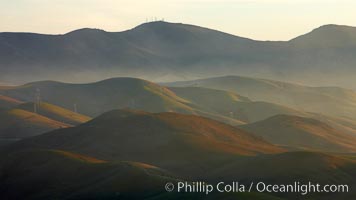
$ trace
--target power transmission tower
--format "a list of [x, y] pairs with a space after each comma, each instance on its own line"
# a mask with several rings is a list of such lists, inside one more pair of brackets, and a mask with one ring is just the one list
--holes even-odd
[[77, 110], [77, 105], [76, 102], [73, 106], [74, 112], [77, 113], [78, 113]]
[[233, 118], [234, 118], [234, 112], [231, 111], [230, 113], [230, 117]]
[[34, 113], [37, 113], [37, 107], [35, 101], [33, 104], [34, 107], [33, 108]]
[[132, 99], [131, 102], [131, 108], [134, 109], [135, 109], [136, 105], [135, 99]]
[[38, 113], [40, 108], [41, 97], [40, 90], [41, 89], [37, 88], [35, 93], [34, 102], [34, 113]]

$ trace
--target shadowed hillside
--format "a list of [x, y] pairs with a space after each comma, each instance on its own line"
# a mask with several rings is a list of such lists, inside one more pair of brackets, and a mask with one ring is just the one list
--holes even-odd
[[[94, 117], [113, 109], [121, 109], [125, 108], [138, 109], [150, 112], [173, 112], [195, 114], [234, 125], [239, 125], [268, 118], [276, 114], [285, 114], [304, 115], [306, 114], [283, 106], [270, 103], [262, 102], [253, 102], [247, 98], [232, 92], [194, 87], [180, 88], [167, 88], [145, 80], [132, 78], [113, 78], [98, 82], [83, 84], [72, 84], [49, 81], [36, 82], [10, 88], [0, 89], [0, 94], [7, 95], [27, 102], [32, 101], [36, 93], [40, 92], [41, 100], [71, 110], [75, 107], [79, 113]], [[48, 108], [45, 103], [45, 116], [53, 116], [53, 112], [60, 112], [58, 108]], [[33, 110], [33, 106], [27, 103], [27, 106], [23, 106], [27, 110]], [[62, 120], [64, 115], [68, 116], [73, 114], [61, 112]], [[264, 110], [264, 112], [259, 111]]]
[[9, 109], [14, 107], [22, 103], [24, 103], [16, 99], [9, 97], [5, 97], [7, 96], [0, 95], [0, 111]]
[[282, 152], [283, 150], [268, 143], [258, 137], [256, 137], [249, 133], [222, 123], [202, 117], [172, 113], [163, 113], [153, 114], [144, 112], [124, 110], [116, 110], [104, 114], [88, 122], [77, 127], [58, 130], [22, 141], [15, 144], [12, 148], [28, 148], [35, 147], [67, 150], [92, 156], [108, 160], [130, 160], [152, 164], [169, 170], [173, 169], [182, 174], [192, 174], [192, 172], [200, 173], [204, 173], [204, 168], [212, 167], [204, 164], [229, 158], [240, 155], [254, 155], [264, 153], [271, 153]]
[[168, 174], [156, 167], [138, 163], [126, 162], [107, 162], [90, 157], [63, 151], [53, 150], [30, 150], [26, 151], [15, 152], [7, 155], [7, 159], [0, 161], [0, 195], [2, 199], [104, 199], [140, 199], [164, 192], [164, 184], [168, 181], [175, 180]]
[[346, 117], [340, 117], [328, 116], [320, 114], [314, 113], [310, 113], [310, 114], [308, 117], [316, 119], [338, 130], [338, 131], [352, 135], [356, 135], [356, 120], [351, 119]]
[[243, 96], [241, 96], [233, 92], [221, 90], [205, 88], [197, 87], [170, 87], [169, 89], [176, 93], [179, 96], [190, 101], [202, 109], [212, 113], [216, 113], [233, 118], [235, 118], [243, 122], [249, 123], [259, 121], [278, 114], [292, 114], [294, 115], [305, 116], [309, 114], [301, 112], [300, 111], [283, 106], [271, 103], [265, 102], [255, 102]]
[[234, 92], [247, 97], [254, 101], [263, 101], [270, 102], [294, 108], [300, 111], [305, 111], [321, 113], [331, 115], [351, 118], [356, 119], [356, 94], [354, 91], [335, 87], [311, 87], [295, 84], [264, 79], [235, 76], [226, 76], [224, 77], [219, 77], [189, 81], [169, 83], [163, 84], [170, 86], [178, 86], [182, 87], [194, 85], [197, 87], [203, 87], [224, 90]]
[[274, 195], [283, 197], [286, 199], [321, 199], [325, 200], [344, 199], [353, 199], [355, 193], [352, 188], [356, 186], [355, 175], [356, 177], [356, 164], [355, 160], [348, 159], [333, 155], [323, 153], [309, 152], [290, 152], [286, 153], [271, 155], [264, 155], [243, 159], [238, 159], [220, 167], [210, 174], [217, 181], [235, 181], [236, 177], [242, 182], [249, 182], [253, 181], [256, 183], [260, 181], [271, 184], [292, 184], [296, 181], [304, 184], [309, 182], [323, 184], [347, 184], [349, 187], [349, 192], [341, 193], [311, 193], [307, 195], [303, 195], [296, 193], [279, 193]]
[[165, 81], [170, 80], [182, 80], [228, 74], [258, 76], [287, 81], [301, 81], [308, 84], [329, 85], [335, 85], [352, 88], [355, 84], [353, 79], [356, 47], [354, 40], [356, 36], [356, 28], [347, 26], [327, 25], [316, 29], [309, 33], [289, 41], [257, 41], [198, 26], [175, 23], [168, 23], [163, 21], [142, 24], [130, 30], [119, 32], [107, 32], [102, 30], [85, 28], [73, 31], [63, 35], [48, 35], [29, 33], [0, 33], [0, 79], [4, 82], [21, 83], [43, 79], [85, 82], [117, 76], [127, 76], [140, 77], [151, 80]]
[[188, 106], [184, 104], [186, 101], [178, 97], [172, 92], [165, 88], [150, 82], [144, 80], [132, 78], [114, 78], [93, 83], [85, 84], [72, 84], [48, 81], [30, 83], [22, 86], [14, 87], [0, 91], [0, 93], [7, 94], [12, 97], [16, 97], [24, 101], [29, 102], [33, 101], [36, 91], [40, 91], [41, 99], [46, 102], [72, 110], [75, 104], [77, 107], [77, 111], [86, 115], [95, 116], [102, 114], [104, 112], [119, 108], [128, 108], [139, 109], [153, 112], [172, 111], [178, 111], [188, 113], [193, 113], [192, 109]]
[[42, 116], [38, 114], [19, 109], [12, 109], [4, 112], [0, 112], [0, 121], [1, 119], [0, 128], [0, 139], [13, 138], [23, 138], [41, 134], [52, 130], [62, 128], [69, 127], [70, 125]]
[[26, 103], [7, 97], [6, 96], [5, 100], [10, 102], [9, 107], [13, 107], [10, 109], [0, 110], [0, 146], [11, 143], [24, 138], [39, 135], [49, 131], [54, 130], [60, 128], [64, 128], [80, 124], [85, 122], [91, 119], [91, 118], [51, 104], [43, 102], [40, 103], [40, 105], [36, 105], [36, 113], [34, 112], [35, 106], [31, 103]]
[[282, 115], [278, 115], [268, 119], [247, 125], [240, 126], [240, 128], [251, 132], [262, 137], [273, 144], [297, 148], [317, 150], [328, 152], [356, 152], [356, 135], [346, 133], [338, 130], [320, 121], [313, 119], [294, 116]]
[[[213, 183], [220, 181], [237, 181], [248, 184], [252, 181], [263, 181], [269, 184], [291, 184], [296, 180], [302, 183], [309, 181], [322, 184], [347, 184], [351, 187], [355, 186], [356, 164], [353, 155], [335, 155], [312, 152], [288, 152], [269, 143], [261, 138], [237, 128], [216, 121], [201, 117], [174, 113], [149, 113], [141, 111], [123, 110], [115, 110], [106, 113], [88, 122], [76, 127], [57, 130], [38, 136], [22, 140], [1, 149], [0, 155], [7, 158], [0, 161], [0, 184], [5, 191], [1, 193], [13, 197], [32, 195], [34, 199], [45, 199], [49, 197], [57, 197], [63, 199], [87, 198], [114, 199], [119, 195], [123, 199], [141, 198], [147, 195], [152, 199], [229, 199], [233, 198], [260, 199], [279, 199], [262, 194], [248, 193], [240, 193], [212, 194], [204, 197], [199, 194], [185, 194], [167, 193], [163, 191], [166, 181], [174, 181], [173, 176], [181, 180], [203, 180]], [[353, 191], [349, 193], [316, 193], [306, 196], [312, 199], [352, 199]], [[300, 199], [301, 195], [294, 193], [277, 193], [284, 199]], [[310, 123], [315, 121], [308, 118], [294, 117], [300, 119]], [[57, 149], [55, 150], [34, 150], [36, 149]]]
[[162, 200], [194, 199], [205, 200], [210, 200], [217, 199], [228, 200], [234, 198], [246, 198], [256, 200], [282, 200], [267, 194], [249, 193], [213, 193], [207, 196], [205, 193], [187, 193], [167, 192], [163, 189], [167, 182], [175, 182], [183, 179], [178, 179], [165, 170], [144, 163], [121, 161], [110, 162], [101, 160], [91, 157], [60, 150], [33, 150], [14, 152], [6, 155], [7, 159], [0, 161], [0, 195], [2, 199], [33, 199], [37, 200], [54, 199], [76, 200], [80, 199], [91, 200], [99, 199], [106, 200], [123, 199], [131, 200], [135, 199]]

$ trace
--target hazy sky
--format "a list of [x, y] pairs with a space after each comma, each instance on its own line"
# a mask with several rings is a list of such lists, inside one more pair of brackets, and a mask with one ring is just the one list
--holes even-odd
[[121, 31], [130, 29], [154, 17], [158, 19], [164, 18], [168, 22], [179, 22], [198, 25], [215, 29], [241, 36], [262, 40], [287, 40], [325, 24], [339, 24], [356, 26], [356, 0], [350, 0], [150, 0], [25, 0], [0, 0], [0, 32], [10, 31], [15, 32], [32, 32], [60, 34], [76, 29], [86, 27], [103, 29], [109, 31]]

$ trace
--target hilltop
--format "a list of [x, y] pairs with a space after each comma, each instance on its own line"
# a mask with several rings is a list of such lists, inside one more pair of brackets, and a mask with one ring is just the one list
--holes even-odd
[[5, 82], [14, 83], [20, 83], [44, 79], [53, 79], [65, 81], [85, 82], [117, 76], [131, 76], [160, 81], [193, 79], [200, 77], [209, 77], [218, 75], [237, 74], [252, 76], [260, 76], [287, 81], [300, 81], [304, 83], [322, 85], [335, 85], [352, 88], [354, 84], [353, 79], [355, 59], [354, 54], [356, 47], [354, 40], [356, 36], [356, 27], [333, 25], [323, 26], [290, 41], [257, 41], [198, 26], [178, 23], [170, 23], [162, 21], [142, 24], [130, 30], [119, 32], [107, 32], [102, 30], [84, 28], [61, 35], [47, 35], [31, 33], [0, 33], [0, 66], [5, 66], [0, 68], [0, 79]]
[[348, 89], [336, 87], [312, 87], [304, 85], [259, 78], [239, 76], [223, 76], [221, 77], [215, 77], [204, 79], [200, 79], [189, 81], [183, 81], [167, 83], [163, 83], [163, 85], [173, 87], [185, 87], [193, 85], [196, 87], [202, 87], [233, 92], [246, 97], [254, 101], [261, 101], [273, 103], [293, 108], [301, 112], [309, 112], [320, 113], [332, 116], [345, 117], [356, 119], [356, 92]]
[[[131, 160], [150, 164], [170, 170], [174, 169], [181, 174], [202, 173], [197, 169], [208, 167], [203, 165], [212, 161], [224, 160], [240, 155], [250, 155], [283, 152], [283, 149], [274, 146], [260, 138], [240, 129], [203, 117], [173, 113], [149, 113], [141, 111], [119, 110], [115, 110], [106, 113], [88, 122], [76, 127], [56, 130], [42, 135], [20, 141], [14, 144], [11, 148], [18, 149], [36, 148], [68, 150], [77, 153], [93, 156], [100, 159], [109, 160]], [[184, 166], [181, 170], [179, 166]]]
[[338, 130], [321, 121], [314, 119], [296, 116], [278, 115], [268, 119], [250, 124], [241, 126], [239, 127], [262, 137], [273, 144], [290, 147], [298, 149], [316, 150], [326, 152], [356, 152], [356, 136]]

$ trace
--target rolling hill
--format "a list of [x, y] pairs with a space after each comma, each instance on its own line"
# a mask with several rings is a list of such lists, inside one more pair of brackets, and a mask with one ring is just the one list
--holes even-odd
[[[310, 152], [287, 152], [283, 149], [270, 144], [261, 138], [243, 130], [212, 120], [198, 116], [173, 113], [149, 113], [141, 111], [125, 110], [113, 110], [79, 126], [57, 130], [17, 142], [0, 149], [0, 155], [4, 158], [0, 162], [0, 194], [9, 198], [20, 198], [24, 196], [29, 196], [34, 199], [58, 198], [63, 199], [108, 199], [117, 198], [126, 199], [150, 197], [147, 199], [229, 199], [239, 198], [254, 199], [278, 199], [280, 198], [262, 194], [249, 193], [245, 194], [235, 193], [206, 195], [202, 194], [185, 194], [167, 193], [163, 191], [166, 181], [185, 180], [204, 180], [211, 183], [237, 181], [244, 183], [263, 181], [269, 184], [291, 184], [297, 180], [303, 183], [309, 181], [322, 184], [347, 184], [351, 187], [356, 186], [356, 162], [352, 156]], [[306, 196], [313, 199], [352, 199], [354, 191], [347, 193], [316, 193]], [[284, 199], [300, 199], [301, 195], [293, 193], [281, 193], [277, 195]], [[315, 125], [315, 120], [292, 116], [299, 119], [304, 123], [308, 122]], [[326, 128], [317, 124], [317, 128]]]
[[268, 143], [262, 139], [242, 130], [236, 128], [216, 121], [201, 117], [174, 113], [149, 113], [140, 111], [120, 110], [115, 110], [104, 114], [90, 121], [79, 126], [66, 129], [61, 129], [35, 137], [23, 140], [12, 145], [11, 149], [41, 148], [48, 149], [59, 149], [93, 156], [100, 159], [109, 160], [128, 160], [147, 163], [175, 172], [179, 174], [190, 175], [194, 172], [196, 175], [204, 173], [204, 168], [211, 167], [208, 163], [226, 159], [241, 155], [251, 155], [282, 152], [284, 150]]
[[16, 99], [9, 97], [1, 95], [0, 96], [0, 111], [9, 109], [14, 107], [22, 103], [24, 103]]
[[351, 119], [346, 117], [338, 117], [328, 116], [320, 114], [314, 113], [310, 113], [309, 118], [313, 118], [318, 120], [344, 133], [346, 133], [352, 135], [356, 135], [356, 120]]
[[323, 122], [314, 119], [287, 115], [278, 115], [268, 119], [239, 127], [262, 137], [273, 144], [291, 147], [297, 149], [317, 150], [327, 152], [356, 152], [356, 135], [343, 132], [338, 130]]
[[40, 106], [37, 106], [37, 113], [34, 112], [34, 107], [33, 103], [24, 103], [21, 101], [7, 97], [3, 99], [5, 99], [8, 104], [7, 109], [0, 110], [0, 146], [12, 143], [18, 140], [25, 138], [34, 136], [53, 130], [60, 128], [64, 128], [81, 124], [91, 119], [91, 118], [81, 114], [75, 113], [69, 110], [44, 102], [40, 102]]
[[56, 129], [61, 128], [65, 128], [70, 126], [68, 124], [53, 120], [35, 113], [29, 112], [25, 110], [17, 109], [11, 109], [11, 110], [0, 112], [0, 121], [1, 119], [0, 128], [0, 139], [12, 139], [16, 138], [19, 139], [29, 137], [47, 132]]
[[317, 28], [311, 32], [289, 41], [257, 41], [198, 26], [177, 23], [153, 22], [140, 25], [130, 30], [119, 32], [108, 32], [97, 29], [79, 29], [63, 35], [47, 35], [31, 33], [0, 33], [0, 78], [3, 82], [22, 83], [42, 79], [85, 82], [117, 76], [131, 76], [160, 81], [194, 79], [200, 77], [209, 77], [218, 75], [237, 74], [263, 77], [287, 81], [298, 81], [320, 85], [336, 85], [346, 87], [353, 87], [355, 70], [352, 66], [356, 63], [354, 55], [356, 48], [354, 40], [356, 33], [356, 28], [352, 27], [333, 25], [327, 25]]
[[6, 159], [0, 160], [0, 195], [1, 199], [119, 199], [140, 199], [150, 197], [164, 192], [164, 184], [168, 181], [176, 180], [159, 168], [142, 163], [126, 162], [109, 162], [90, 157], [59, 150], [30, 150], [16, 152], [6, 155]]
[[[91, 118], [87, 116], [77, 113], [74, 112], [45, 102], [41, 102], [37, 109], [37, 114], [41, 115], [54, 120], [68, 124], [73, 125], [73, 126], [81, 124], [90, 120]], [[34, 103], [26, 103], [19, 105], [17, 108], [31, 112], [33, 112], [34, 107]]]
[[322, 185], [331, 184], [329, 183], [343, 185], [345, 184], [349, 186], [349, 192], [328, 193], [324, 192], [318, 193], [310, 193], [306, 195], [302, 195], [298, 192], [282, 193], [276, 193], [274, 194], [286, 199], [321, 199], [325, 200], [342, 199], [354, 199], [355, 192], [351, 189], [356, 185], [355, 177], [356, 173], [356, 164], [355, 160], [341, 157], [340, 156], [314, 152], [287, 152], [287, 153], [268, 155], [261, 155], [256, 157], [252, 157], [244, 159], [237, 159], [225, 165], [221, 165], [209, 174], [217, 182], [223, 181], [226, 182], [235, 181], [237, 176], [241, 183], [257, 183], [261, 181], [270, 184], [293, 184], [297, 181], [301, 184], [308, 184], [309, 180], [312, 184], [318, 183]]
[[26, 102], [32, 102], [37, 91], [40, 91], [41, 100], [70, 110], [73, 110], [74, 105], [76, 105], [78, 113], [82, 113], [89, 116], [97, 116], [107, 111], [119, 108], [129, 108], [145, 110], [152, 112], [177, 111], [187, 113], [193, 113], [194, 111], [187, 105], [185, 100], [180, 98], [167, 89], [156, 84], [141, 79], [129, 78], [113, 78], [97, 82], [85, 84], [73, 84], [50, 81], [44, 81], [31, 83], [16, 87], [5, 89], [0, 91], [0, 94], [7, 94], [12, 97], [20, 99]]
[[249, 123], [254, 122], [265, 119], [278, 114], [288, 114], [302, 116], [306, 116], [309, 114], [294, 109], [279, 105], [271, 103], [259, 101], [252, 101], [245, 97], [233, 92], [222, 90], [198, 87], [169, 87], [169, 89], [179, 96], [187, 100], [197, 106], [200, 110], [205, 110], [210, 113], [215, 113], [232, 118], [237, 119], [245, 123]]
[[203, 87], [228, 91], [235, 92], [254, 101], [262, 101], [269, 102], [286, 106], [296, 109], [300, 111], [322, 113], [327, 115], [352, 118], [356, 120], [356, 93], [351, 90], [335, 87], [312, 87], [296, 84], [271, 80], [238, 76], [226, 76], [222, 77], [217, 77], [205, 79], [201, 79], [190, 81], [186, 81], [169, 83], [163, 84], [168, 86], [183, 87], [192, 86], [199, 87]]
[[[63, 129], [15, 143], [1, 150], [0, 155], [7, 158], [0, 161], [0, 190], [2, 196], [14, 198], [29, 196], [34, 199], [59, 198], [63, 199], [90, 198], [110, 199], [119, 197], [123, 199], [142, 198], [147, 195], [153, 199], [230, 199], [234, 198], [259, 199], [280, 199], [262, 194], [256, 195], [254, 193], [240, 194], [233, 193], [212, 195], [166, 193], [162, 191], [164, 184], [168, 181], [175, 181], [178, 173], [179, 180], [186, 178], [193, 180], [205, 180], [211, 183], [237, 181], [248, 184], [252, 181], [256, 182], [263, 181], [268, 184], [293, 184], [297, 179], [301, 183], [311, 182], [322, 184], [348, 184], [351, 188], [356, 185], [354, 177], [356, 173], [356, 161], [342, 156], [312, 152], [291, 152], [278, 154], [282, 152], [269, 145], [263, 151], [269, 151], [273, 154], [241, 155], [241, 148], [262, 150], [261, 144], [266, 145], [262, 140], [248, 134], [242, 134], [232, 127], [201, 118], [198, 124], [193, 118], [197, 117], [169, 113], [151, 114], [135, 111], [112, 111], [76, 128]], [[308, 194], [307, 198], [318, 199], [352, 199], [354, 191], [347, 193], [316, 193]], [[295, 193], [281, 193], [272, 195], [277, 195], [284, 199], [299, 199], [305, 196]], [[176, 135], [174, 142], [167, 142], [165, 135]], [[159, 131], [156, 127], [172, 128], [177, 131]], [[132, 128], [124, 127], [125, 133], [119, 134], [123, 122]], [[183, 142], [177, 139], [177, 135], [188, 138], [189, 142]], [[222, 130], [227, 128], [234, 129], [233, 136]], [[191, 133], [200, 136], [198, 141], [190, 138]], [[157, 126], [151, 118], [157, 118], [162, 124]], [[138, 118], [140, 123], [135, 119], [134, 127], [129, 123], [133, 118]], [[116, 145], [108, 145], [108, 138]], [[134, 139], [140, 145], [131, 145]], [[108, 125], [113, 128], [114, 133], [108, 129]], [[150, 119], [143, 120], [141, 114]], [[233, 142], [230, 137], [237, 137]], [[162, 137], [165, 145], [161, 144]], [[225, 144], [217, 145], [220, 141]], [[222, 154], [215, 154], [217, 150]], [[56, 150], [46, 149], [52, 147]], [[94, 137], [94, 131], [98, 136]], [[180, 119], [189, 117], [185, 120]]]
[[60, 150], [46, 150], [32, 149], [30, 150], [15, 152], [5, 155], [7, 159], [0, 160], [0, 197], [3, 199], [31, 199], [35, 200], [56, 199], [72, 200], [85, 199], [89, 200], [100, 199], [104, 200], [121, 199], [129, 200], [136, 199], [161, 200], [195, 199], [208, 200], [218, 199], [227, 200], [234, 198], [245, 198], [257, 200], [282, 200], [269, 194], [247, 193], [231, 193], [225, 194], [217, 193], [213, 193], [207, 196], [205, 193], [187, 193], [167, 192], [163, 189], [167, 182], [171, 182], [182, 181], [165, 170], [143, 163], [123, 161], [118, 161], [112, 162], [101, 160], [91, 157]]
[[314, 47], [325, 48], [330, 48], [330, 49], [338, 47], [350, 47], [356, 45], [356, 31], [355, 27], [345, 26], [340, 26], [333, 24], [329, 24], [331, 25], [326, 25], [316, 29], [309, 33], [295, 38], [290, 41], [293, 45], [297, 45], [303, 48], [310, 48]]
[[[97, 82], [84, 84], [73, 84], [49, 81], [35, 82], [3, 89], [0, 89], [0, 94], [2, 94], [28, 102], [32, 102], [36, 92], [40, 91], [41, 98], [42, 102], [48, 102], [52, 104], [60, 106], [69, 110], [73, 110], [75, 105], [79, 113], [93, 117], [97, 116], [107, 111], [126, 108], [138, 109], [150, 112], [174, 112], [192, 114], [203, 116], [234, 125], [239, 125], [268, 118], [276, 114], [283, 114], [306, 115], [296, 110], [275, 104], [263, 102], [253, 102], [247, 98], [232, 92], [194, 87], [178, 88], [167, 88], [145, 80], [133, 78], [113, 78]], [[74, 115], [52, 107], [50, 112], [59, 112], [63, 115]], [[33, 106], [29, 104], [23, 109], [29, 110], [33, 110]], [[54, 114], [49, 114], [48, 110], [40, 113], [50, 117]], [[49, 109], [47, 105], [42, 109]], [[63, 116], [59, 119], [63, 120]]]

